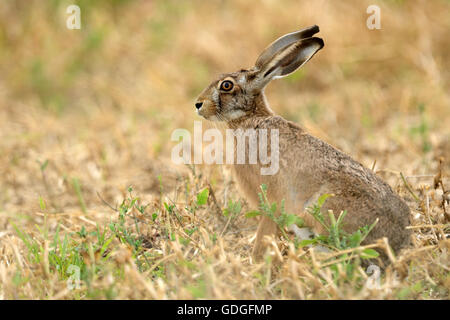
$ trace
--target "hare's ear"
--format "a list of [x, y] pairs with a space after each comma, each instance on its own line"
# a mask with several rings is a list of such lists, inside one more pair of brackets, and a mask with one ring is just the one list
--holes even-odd
[[312, 37], [315, 34], [319, 32], [319, 27], [316, 25], [304, 29], [290, 33], [283, 36], [279, 38], [270, 44], [260, 55], [257, 60], [255, 64], [258, 68], [265, 64], [272, 59], [274, 55], [280, 51], [284, 47], [300, 40]]
[[276, 52], [272, 57], [264, 63], [256, 66], [258, 70], [258, 79], [259, 87], [264, 87], [270, 80], [283, 77], [293, 72], [312, 58], [316, 52], [323, 48], [324, 44], [322, 38], [312, 37], [310, 38], [302, 39], [287, 45]]

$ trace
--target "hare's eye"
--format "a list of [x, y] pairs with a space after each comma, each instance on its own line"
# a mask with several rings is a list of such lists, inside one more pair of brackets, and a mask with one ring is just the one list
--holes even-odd
[[233, 82], [232, 82], [228, 80], [224, 81], [223, 81], [220, 86], [220, 89], [224, 91], [230, 91], [233, 87], [234, 86]]

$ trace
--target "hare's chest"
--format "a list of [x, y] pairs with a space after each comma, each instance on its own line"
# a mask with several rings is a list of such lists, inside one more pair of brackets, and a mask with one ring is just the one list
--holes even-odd
[[244, 196], [254, 204], [257, 204], [257, 198], [258, 200], [257, 194], [260, 190], [259, 188], [262, 183], [262, 180], [257, 172], [258, 168], [254, 165], [242, 164], [234, 164], [232, 167], [232, 171], [235, 182], [236, 181], [240, 191], [244, 194]]
[[288, 202], [295, 198], [294, 191], [292, 191], [292, 197], [289, 191], [286, 187], [286, 181], [282, 178], [280, 174], [268, 175], [262, 175], [260, 171], [261, 167], [257, 165], [252, 165], [248, 164], [242, 165], [237, 164], [232, 166], [233, 177], [243, 194], [252, 204], [257, 206], [259, 201], [258, 193], [262, 192], [260, 187], [264, 184], [267, 188], [267, 194], [269, 201], [280, 202], [280, 199], [284, 199]]

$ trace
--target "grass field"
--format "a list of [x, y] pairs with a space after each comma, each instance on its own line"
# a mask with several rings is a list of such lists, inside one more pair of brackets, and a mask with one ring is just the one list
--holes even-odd
[[[107, 1], [19, 0], [0, 3], [0, 299], [450, 299], [450, 36], [450, 2], [445, 0], [421, 1], [251, 1], [239, 0], [227, 1], [123, 0]], [[218, 165], [180, 166], [171, 162], [171, 134], [175, 128], [193, 129], [195, 98], [218, 74], [252, 66], [261, 50], [278, 36], [315, 24], [319, 25], [326, 46], [305, 67], [285, 79], [275, 81], [265, 90], [273, 110], [375, 170], [410, 205], [413, 246], [391, 258], [392, 264], [381, 272], [377, 286], [367, 285], [376, 275], [362, 264], [360, 248], [346, 250], [351, 262], [339, 260], [346, 252], [319, 255], [283, 236], [270, 242], [264, 262], [253, 262], [250, 255], [258, 220], [245, 214], [254, 210], [241, 195], [227, 170]], [[81, 7], [81, 30], [66, 29], [67, 6], [74, 3]], [[381, 30], [368, 30], [366, 8], [373, 3], [381, 8]], [[381, 241], [373, 245], [382, 248], [387, 244]]]

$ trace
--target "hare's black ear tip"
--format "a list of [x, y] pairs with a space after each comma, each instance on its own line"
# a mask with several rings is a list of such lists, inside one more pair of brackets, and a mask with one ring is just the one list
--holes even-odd
[[318, 43], [320, 47], [319, 49], [322, 49], [324, 46], [324, 42], [322, 38], [315, 38], [317, 43]]
[[320, 31], [320, 30], [318, 25], [313, 25], [311, 26], [306, 28], [300, 31], [302, 35], [302, 38], [312, 37], [312, 36]]

